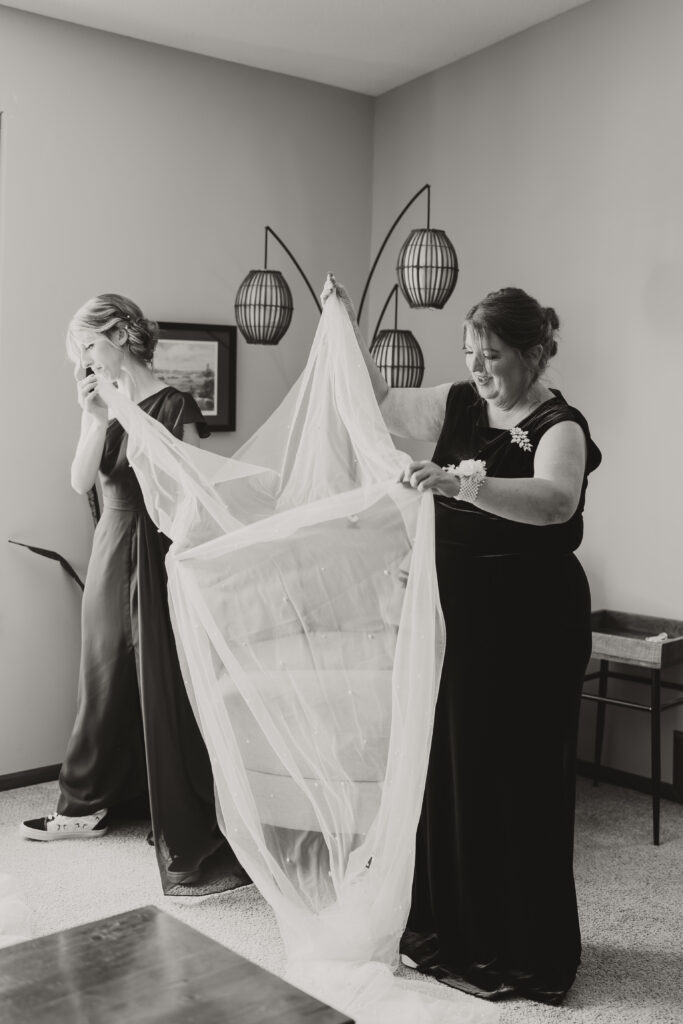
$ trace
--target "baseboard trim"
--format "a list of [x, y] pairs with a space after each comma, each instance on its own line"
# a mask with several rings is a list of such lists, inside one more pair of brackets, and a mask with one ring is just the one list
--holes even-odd
[[[648, 794], [652, 794], [652, 784], [650, 778], [642, 776], [605, 766], [601, 766], [599, 773], [599, 781]], [[577, 760], [577, 774], [592, 779], [594, 774], [592, 761]], [[678, 802], [676, 798], [673, 785], [669, 783], [661, 783], [660, 792], [662, 798]]]
[[5, 791], [57, 780], [61, 768], [61, 764], [57, 764], [15, 773], [7, 774], [0, 776], [0, 791]]

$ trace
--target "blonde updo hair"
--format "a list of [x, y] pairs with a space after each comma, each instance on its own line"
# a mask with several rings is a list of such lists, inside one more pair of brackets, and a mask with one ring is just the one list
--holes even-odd
[[117, 327], [125, 327], [127, 334], [129, 352], [143, 363], [151, 363], [159, 335], [159, 328], [156, 322], [145, 318], [140, 307], [127, 297], [112, 293], [105, 293], [88, 300], [73, 316], [68, 326], [66, 343], [68, 355], [74, 363], [80, 363], [81, 349], [80, 338], [84, 332], [96, 332], [110, 337], [110, 333]]
[[[558, 346], [556, 334], [559, 328], [559, 319], [553, 307], [542, 307], [538, 301], [519, 288], [507, 287], [488, 294], [467, 313], [464, 324], [464, 334], [469, 328], [475, 335], [483, 338], [489, 333], [493, 333], [509, 346], [516, 349], [532, 374], [532, 382], [538, 379], [544, 371], [549, 361], [557, 352]], [[541, 345], [541, 353], [538, 361], [531, 355], [530, 350]]]

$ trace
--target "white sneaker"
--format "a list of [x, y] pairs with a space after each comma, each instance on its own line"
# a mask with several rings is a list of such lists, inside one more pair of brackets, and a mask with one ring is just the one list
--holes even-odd
[[108, 832], [107, 815], [107, 809], [104, 808], [91, 815], [70, 816], [54, 813], [44, 817], [24, 821], [20, 826], [20, 833], [26, 838], [42, 841], [48, 841], [71, 838], [87, 839], [103, 837]]

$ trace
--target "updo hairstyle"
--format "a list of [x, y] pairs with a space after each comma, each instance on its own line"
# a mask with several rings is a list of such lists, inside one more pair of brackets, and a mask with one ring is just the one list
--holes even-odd
[[[489, 293], [467, 313], [464, 324], [464, 336], [468, 328], [481, 340], [491, 333], [499, 337], [505, 344], [517, 350], [532, 373], [532, 382], [538, 379], [545, 369], [549, 360], [556, 354], [558, 346], [556, 336], [559, 326], [559, 319], [553, 307], [543, 307], [533, 298], [520, 288], [508, 287]], [[537, 363], [529, 351], [537, 345], [541, 345], [541, 354]]]
[[159, 328], [157, 323], [144, 317], [141, 309], [131, 300], [118, 294], [104, 293], [89, 300], [74, 314], [67, 331], [67, 350], [70, 357], [76, 363], [80, 362], [80, 351], [79, 336], [85, 331], [93, 331], [110, 337], [115, 328], [122, 327], [126, 328], [129, 350], [134, 357], [145, 363], [150, 363], [159, 337]]

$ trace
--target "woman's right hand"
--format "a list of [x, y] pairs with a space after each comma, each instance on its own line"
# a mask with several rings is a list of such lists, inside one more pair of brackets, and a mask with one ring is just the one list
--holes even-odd
[[77, 398], [80, 406], [86, 413], [105, 426], [108, 421], [108, 409], [98, 392], [98, 380], [94, 374], [87, 375], [84, 369], [79, 367], [75, 372], [77, 391]]

